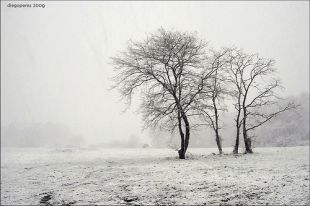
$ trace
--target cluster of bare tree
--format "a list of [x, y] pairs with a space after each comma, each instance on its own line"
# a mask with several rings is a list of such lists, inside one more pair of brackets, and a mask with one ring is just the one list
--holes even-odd
[[131, 41], [125, 51], [112, 58], [116, 74], [114, 78], [115, 84], [114, 88], [118, 88], [122, 96], [130, 102], [134, 92], [139, 92], [142, 96], [142, 103], [140, 109], [147, 127], [159, 127], [170, 131], [179, 130], [181, 146], [178, 152], [180, 159], [184, 159], [189, 143], [191, 130], [207, 125], [213, 129], [220, 155], [222, 151], [220, 132], [221, 128], [220, 113], [227, 111], [227, 100], [233, 103], [236, 113], [236, 139], [233, 152], [238, 153], [240, 134], [242, 134], [245, 143], [246, 153], [253, 153], [251, 141], [254, 129], [264, 124], [282, 112], [295, 107], [292, 102], [283, 107], [278, 106], [279, 98], [276, 93], [277, 89], [281, 87], [279, 81], [275, 77], [274, 60], [261, 58], [257, 55], [248, 54], [236, 48], [224, 48], [217, 51], [209, 48], [206, 42], [198, 38], [196, 33], [160, 30], [150, 35], [144, 41], [136, 42]]

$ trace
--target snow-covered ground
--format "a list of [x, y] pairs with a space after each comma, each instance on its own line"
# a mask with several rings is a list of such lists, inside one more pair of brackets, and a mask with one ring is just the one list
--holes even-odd
[[[1, 204], [29, 204], [34, 205], [65, 204], [69, 205], [88, 204], [199, 204], [299, 204], [305, 205], [310, 203], [309, 194], [309, 147], [292, 147], [288, 148], [255, 148], [255, 154], [249, 155], [236, 155], [228, 154], [220, 156], [211, 154], [217, 150], [202, 148], [198, 149], [190, 148], [188, 152], [189, 160], [177, 160], [176, 151], [168, 149], [101, 149], [96, 150], [66, 149], [62, 150], [52, 149], [15, 149], [1, 148]], [[231, 153], [231, 148], [225, 148], [227, 153]]]

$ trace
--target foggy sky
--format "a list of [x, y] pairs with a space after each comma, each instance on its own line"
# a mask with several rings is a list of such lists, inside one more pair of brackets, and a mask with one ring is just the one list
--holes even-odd
[[87, 142], [100, 142], [106, 139], [122, 139], [134, 134], [147, 137], [147, 132], [141, 133], [141, 128], [143, 124], [139, 115], [135, 113], [136, 104], [126, 113], [121, 112], [126, 107], [120, 99], [117, 91], [109, 91], [113, 71], [109, 58], [125, 48], [128, 39], [143, 39], [146, 33], [154, 31], [160, 27], [167, 29], [173, 28], [178, 30], [197, 31], [199, 36], [208, 40], [213, 47], [232, 46], [240, 47], [249, 52], [258, 52], [261, 56], [275, 59], [280, 78], [286, 89], [283, 93], [284, 96], [297, 95], [302, 92], [309, 92], [309, 2], [280, 2], [276, 1], [272, 2], [170, 2], [88, 2], [45, 2], [45, 8], [8, 8], [7, 4], [12, 2], [1, 2], [1, 125], [55, 122], [59, 122], [69, 127], [73, 131], [84, 136]]

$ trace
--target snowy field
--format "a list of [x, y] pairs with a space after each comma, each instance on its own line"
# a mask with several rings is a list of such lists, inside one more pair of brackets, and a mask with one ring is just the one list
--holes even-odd
[[[168, 149], [103, 149], [93, 150], [65, 149], [61, 150], [53, 149], [1, 149], [1, 205], [15, 205], [20, 204], [43, 205], [58, 204], [62, 205], [95, 204], [153, 204], [258, 204], [284, 204], [305, 205], [310, 203], [309, 196], [309, 147], [292, 147], [288, 148], [255, 148], [255, 154], [249, 155], [235, 155], [229, 154], [220, 156], [211, 154], [217, 150], [203, 148], [197, 149], [189, 148], [187, 160], [178, 160], [176, 151]], [[226, 148], [225, 152], [230, 153], [231, 148]]]

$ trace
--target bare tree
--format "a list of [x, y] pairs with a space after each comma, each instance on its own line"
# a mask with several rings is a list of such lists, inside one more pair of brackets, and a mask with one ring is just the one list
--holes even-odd
[[277, 94], [277, 90], [281, 88], [280, 81], [275, 78], [276, 71], [274, 67], [275, 60], [269, 59], [260, 58], [257, 54], [251, 55], [247, 54], [240, 50], [232, 49], [230, 55], [230, 80], [235, 86], [235, 91], [234, 96], [236, 100], [235, 107], [237, 111], [236, 125], [237, 129], [236, 144], [235, 142], [234, 153], [238, 153], [239, 139], [239, 134], [241, 125], [242, 123], [242, 132], [245, 145], [245, 153], [253, 153], [252, 146], [252, 137], [248, 134], [256, 128], [264, 124], [284, 111], [295, 108], [297, 107], [292, 101], [283, 107], [278, 106], [281, 99]]
[[196, 34], [183, 32], [171, 31], [167, 31], [160, 29], [156, 32], [148, 36], [146, 40], [141, 42], [130, 42], [126, 51], [116, 57], [112, 58], [117, 74], [114, 79], [116, 88], [118, 88], [122, 96], [127, 98], [130, 102], [133, 93], [138, 89], [141, 93], [142, 97], [141, 111], [147, 127], [161, 126], [166, 129], [171, 130], [178, 128], [181, 142], [181, 147], [178, 152], [180, 159], [185, 159], [185, 154], [188, 147], [190, 136], [190, 122], [189, 118], [194, 115], [192, 104], [204, 88], [205, 83], [210, 77], [214, 73], [214, 69], [204, 69], [204, 63], [206, 60], [206, 52], [207, 44], [196, 36]]
[[241, 68], [245, 65], [243, 65], [243, 61], [245, 60], [246, 56], [247, 55], [243, 54], [241, 50], [237, 50], [233, 48], [231, 50], [230, 48], [229, 58], [228, 56], [229, 63], [228, 82], [233, 85], [232, 86], [230, 90], [230, 94], [233, 98], [234, 102], [234, 107], [236, 110], [236, 119], [235, 117], [236, 133], [235, 144], [234, 146], [233, 153], [236, 154], [238, 153], [240, 138], [240, 131], [242, 124], [242, 100], [243, 96], [242, 81], [243, 69]]
[[[215, 136], [216, 143], [219, 151], [219, 155], [223, 153], [222, 146], [222, 140], [220, 134], [220, 128], [221, 130], [220, 121], [220, 112], [226, 111], [224, 102], [227, 92], [226, 84], [227, 78], [226, 79], [227, 67], [227, 56], [226, 56], [229, 51], [228, 49], [223, 49], [219, 51], [213, 51], [211, 55], [208, 59], [207, 66], [208, 70], [214, 70], [213, 74], [210, 76], [209, 81], [204, 81], [204, 88], [195, 101], [194, 105], [195, 109], [199, 115], [214, 132]], [[204, 123], [200, 125], [205, 125]]]

